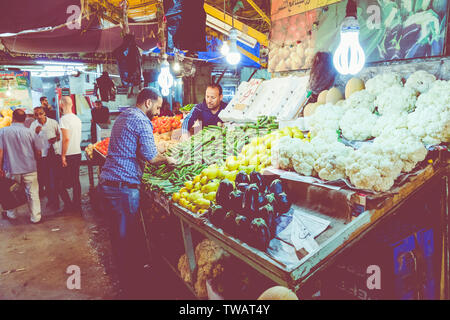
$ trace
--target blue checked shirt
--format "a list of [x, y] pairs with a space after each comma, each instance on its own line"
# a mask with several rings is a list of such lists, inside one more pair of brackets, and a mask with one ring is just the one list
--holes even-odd
[[100, 180], [128, 182], [134, 184], [141, 184], [142, 170], [139, 161], [149, 161], [156, 157], [157, 151], [153, 135], [153, 127], [148, 117], [139, 109], [135, 107], [131, 107], [122, 112], [116, 120], [113, 126], [110, 139], [106, 161], [102, 169]]

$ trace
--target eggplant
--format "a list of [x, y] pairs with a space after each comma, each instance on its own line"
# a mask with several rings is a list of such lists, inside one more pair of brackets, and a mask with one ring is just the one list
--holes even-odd
[[236, 189], [240, 191], [245, 193], [245, 192], [247, 189], [249, 185], [248, 183], [239, 183], [236, 187]]
[[233, 210], [237, 212], [241, 212], [243, 209], [243, 207], [244, 193], [238, 190], [234, 190], [234, 191], [230, 193], [228, 207], [232, 210]]
[[250, 180], [246, 172], [242, 171], [240, 171], [236, 176], [235, 180], [235, 184], [237, 185], [241, 183], [245, 183], [249, 184], [250, 182]]
[[222, 228], [223, 226], [224, 219], [226, 214], [226, 211], [222, 206], [218, 205], [213, 205], [210, 209], [209, 218], [210, 222], [217, 227]]
[[230, 193], [233, 191], [234, 187], [232, 183], [227, 179], [225, 179], [220, 182], [216, 195], [216, 203], [221, 206], [225, 208], [230, 209], [229, 206]]
[[283, 189], [282, 181], [279, 179], [274, 179], [270, 185], [269, 190], [270, 193], [274, 193], [276, 195], [281, 193], [284, 192], [284, 187]]
[[256, 218], [252, 220], [250, 225], [249, 244], [258, 249], [262, 251], [266, 251], [269, 245], [271, 238], [271, 234], [269, 229], [264, 219], [262, 218]]
[[283, 192], [279, 194], [275, 194], [275, 199], [276, 199], [274, 208], [277, 214], [280, 215], [281, 215], [288, 212], [289, 211], [291, 206], [291, 202], [288, 198], [286, 194], [286, 193]]
[[262, 192], [266, 193], [269, 188], [273, 178], [273, 175], [268, 174], [266, 175], [262, 175], [263, 185], [263, 190], [260, 190], [260, 192]]
[[250, 220], [246, 217], [244, 215], [236, 214], [235, 223], [235, 227], [236, 237], [241, 240], [245, 242], [248, 242], [248, 238], [250, 230]]
[[223, 223], [223, 227], [222, 229], [226, 232], [234, 236], [236, 233], [236, 224], [235, 222], [236, 214], [235, 212], [231, 210], [232, 211], [228, 211], [225, 215]]
[[258, 217], [262, 218], [265, 220], [266, 224], [268, 227], [271, 234], [271, 235], [275, 235], [276, 227], [276, 213], [272, 205], [270, 204], [266, 204], [266, 205], [260, 208], [258, 213]]
[[257, 207], [258, 211], [259, 209], [260, 208], [267, 204], [267, 201], [265, 195], [263, 193], [259, 192], [258, 196]]
[[260, 192], [264, 192], [264, 186], [263, 179], [261, 174], [255, 171], [252, 171], [250, 174], [250, 184], [256, 184]]
[[243, 213], [248, 217], [252, 218], [256, 216], [258, 208], [258, 200], [259, 192], [258, 188], [255, 184], [251, 184], [247, 189], [244, 195], [243, 204]]
[[274, 204], [276, 200], [275, 198], [275, 194], [274, 193], [270, 193], [265, 195], [265, 199], [267, 204]]

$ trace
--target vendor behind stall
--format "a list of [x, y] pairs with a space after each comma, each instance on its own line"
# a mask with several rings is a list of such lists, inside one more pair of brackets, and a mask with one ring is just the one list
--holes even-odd
[[203, 103], [196, 105], [186, 117], [183, 122], [182, 127], [182, 132], [185, 137], [189, 132], [193, 126], [196, 120], [201, 121], [201, 125], [204, 127], [211, 125], [217, 125], [222, 122], [218, 116], [220, 112], [225, 108], [227, 104], [222, 101], [223, 97], [222, 88], [219, 84], [209, 84], [206, 90], [205, 99]]
[[93, 109], [91, 109], [91, 117], [92, 115], [91, 124], [91, 139], [92, 143], [98, 142], [97, 141], [97, 134], [96, 125], [99, 124], [109, 124], [110, 122], [110, 115], [109, 110], [107, 107], [103, 106], [101, 101], [97, 100]]

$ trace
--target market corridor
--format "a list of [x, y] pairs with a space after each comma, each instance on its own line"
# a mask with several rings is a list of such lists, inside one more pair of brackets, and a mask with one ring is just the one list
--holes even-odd
[[[105, 219], [91, 208], [88, 195], [89, 185], [86, 167], [82, 165], [80, 175], [82, 190], [82, 196], [83, 216], [72, 213], [57, 213], [46, 210], [46, 198], [41, 198], [42, 204], [43, 218], [41, 223], [34, 225], [29, 222], [29, 215], [27, 206], [21, 207], [18, 214], [18, 219], [14, 221], [0, 219], [0, 300], [61, 300], [118, 299], [120, 292], [115, 268], [111, 258], [109, 238]], [[182, 292], [176, 292], [166, 278], [164, 286], [152, 279], [151, 272], [162, 274], [159, 269], [164, 270], [164, 266], [153, 266], [149, 268], [148, 288], [149, 286], [148, 299], [183, 299]], [[67, 273], [68, 266], [79, 266], [81, 274], [81, 289], [67, 289], [67, 280], [73, 273]], [[156, 293], [151, 288], [159, 288]], [[166, 288], [166, 293], [160, 288]]]

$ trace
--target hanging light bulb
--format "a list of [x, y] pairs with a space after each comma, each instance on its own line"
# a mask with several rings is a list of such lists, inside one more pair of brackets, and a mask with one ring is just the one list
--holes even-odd
[[175, 72], [179, 72], [181, 68], [179, 63], [177, 60], [173, 65], [173, 69]]
[[226, 59], [229, 64], [234, 65], [238, 64], [240, 62], [241, 56], [237, 47], [237, 30], [233, 28], [230, 31], [230, 35], [229, 40], [230, 44], [229, 45], [229, 50], [227, 54], [226, 55]]
[[228, 54], [230, 50], [230, 48], [227, 41], [224, 41], [222, 46], [221, 49], [221, 54], [226, 57]]
[[339, 45], [334, 54], [333, 61], [336, 70], [343, 75], [350, 74], [354, 75], [361, 71], [365, 63], [365, 54], [359, 42], [359, 33], [360, 29], [359, 24], [356, 18], [356, 4], [353, 0], [349, 0], [347, 4], [347, 14], [341, 26], [341, 31], [340, 35], [341, 37]]
[[168, 95], [170, 91], [168, 90], [172, 87], [173, 83], [173, 77], [170, 72], [170, 66], [168, 62], [167, 61], [167, 56], [165, 56], [163, 61], [161, 65], [161, 72], [159, 76], [158, 77], [158, 82], [162, 90], [162, 92], [161, 92], [164, 96]]

